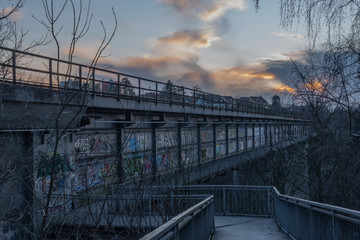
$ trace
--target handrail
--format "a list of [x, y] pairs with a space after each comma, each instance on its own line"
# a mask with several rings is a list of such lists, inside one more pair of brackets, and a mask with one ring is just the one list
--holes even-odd
[[[68, 82], [65, 82], [65, 88], [74, 91], [88, 91], [94, 94], [109, 97], [126, 98], [130, 98], [147, 101], [163, 102], [172, 104], [193, 106], [212, 109], [216, 109], [220, 111], [231, 111], [248, 113], [269, 115], [295, 119], [304, 121], [303, 117], [296, 116], [282, 108], [271, 107], [256, 103], [250, 102], [240, 99], [235, 99], [230, 96], [222, 96], [178, 85], [170, 85], [170, 91], [160, 90], [158, 85], [164, 86], [168, 86], [166, 83], [150, 79], [106, 69], [49, 57], [33, 53], [24, 52], [19, 50], [4, 47], [0, 47], [0, 50], [7, 51], [12, 54], [7, 61], [3, 61], [0, 65], [4, 67], [13, 68], [13, 73], [12, 80], [3, 78], [2, 82], [27, 85], [35, 85], [31, 82], [19, 81], [16, 69], [45, 74], [49, 74], [49, 82], [40, 86], [47, 88], [64, 88], [59, 84], [54, 86], [54, 82], [53, 78], [59, 76], [70, 79], [71, 78], [78, 79], [77, 87], [67, 86]], [[31, 68], [25, 65], [17, 65], [18, 55], [44, 59], [48, 62], [42, 64], [49, 67], [45, 70], [39, 68]], [[71, 66], [78, 67], [79, 71], [78, 76], [73, 73], [66, 73], [58, 71], [54, 71], [53, 61]], [[113, 81], [97, 80], [97, 72], [117, 75]], [[138, 86], [131, 85], [125, 85], [120, 82], [120, 76], [124, 78], [130, 78], [138, 81]], [[120, 86], [134, 89], [134, 95], [124, 94], [119, 91]], [[156, 89], [147, 88], [145, 83], [151, 84], [156, 84]], [[84, 67], [89, 70], [87, 77], [82, 76]], [[106, 84], [114, 89], [109, 90], [103, 89]], [[83, 79], [93, 84], [88, 85], [82, 81]], [[146, 96], [142, 91], [147, 91], [151, 96]]]
[[[175, 231], [178, 232], [187, 224], [182, 224], [183, 221], [188, 217], [194, 218], [196, 214], [194, 213], [198, 211], [198, 210], [203, 211], [208, 205], [212, 203], [214, 199], [214, 198], [213, 194], [204, 200], [192, 207], [191, 207], [180, 214], [176, 216], [167, 222], [151, 232], [140, 239], [141, 240], [154, 240], [159, 239], [165, 235], [169, 233], [169, 231], [170, 231], [175, 228]], [[200, 213], [199, 211], [198, 214]], [[205, 226], [200, 226], [203, 227]]]

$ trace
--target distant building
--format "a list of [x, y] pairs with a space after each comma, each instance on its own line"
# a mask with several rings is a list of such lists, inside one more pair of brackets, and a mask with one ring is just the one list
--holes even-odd
[[253, 103], [260, 104], [266, 106], [270, 106], [270, 104], [260, 95], [261, 96], [256, 96], [244, 97], [240, 97], [239, 99], [244, 101]]
[[275, 107], [281, 107], [280, 97], [278, 95], [274, 95], [272, 98], [272, 106]]

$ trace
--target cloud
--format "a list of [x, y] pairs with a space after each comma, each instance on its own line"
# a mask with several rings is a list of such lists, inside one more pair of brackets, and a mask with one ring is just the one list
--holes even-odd
[[226, 13], [226, 11], [233, 9], [243, 11], [241, 10], [245, 10], [248, 7], [245, 0], [223, 0], [221, 1], [217, 1], [211, 6], [207, 9], [199, 13], [199, 18], [207, 22], [212, 21], [221, 17]]
[[169, 5], [177, 11], [185, 15], [195, 15], [200, 19], [206, 22], [210, 22], [215, 20], [223, 16], [226, 12], [226, 11], [234, 9], [235, 10], [240, 10], [240, 11], [244, 10], [249, 6], [246, 4], [246, 0], [160, 0], [158, 1]]
[[18, 20], [22, 19], [23, 14], [22, 13], [20, 10], [16, 10], [15, 12], [13, 7], [8, 7], [1, 10], [0, 8], [0, 16], [5, 16], [9, 14], [9, 18], [14, 21], [18, 21]]
[[304, 36], [300, 34], [293, 33], [279, 32], [275, 32], [277, 33], [272, 33], [272, 35], [284, 38], [291, 40], [297, 40], [304, 39]]
[[210, 47], [214, 41], [221, 39], [220, 37], [215, 34], [211, 29], [198, 29], [194, 30], [188, 30], [178, 31], [168, 36], [158, 38], [153, 41], [153, 52], [159, 55], [168, 55], [170, 52], [173, 56], [175, 53], [178, 57], [182, 58], [197, 57], [201, 49]]
[[202, 0], [159, 0], [159, 2], [170, 5], [178, 11], [184, 14], [187, 14], [191, 12], [195, 9], [200, 8], [202, 4], [201, 1]]

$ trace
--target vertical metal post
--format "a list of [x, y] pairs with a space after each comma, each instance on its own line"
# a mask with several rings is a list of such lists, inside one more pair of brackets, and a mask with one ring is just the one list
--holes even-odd
[[205, 95], [204, 91], [202, 95], [203, 99], [203, 109], [205, 109]]
[[185, 87], [183, 87], [183, 91], [182, 98], [183, 102], [182, 100], [183, 106], [184, 108], [185, 104]]
[[159, 103], [158, 102], [158, 82], [156, 82], [156, 90], [155, 97], [156, 95], [155, 104]]
[[196, 91], [194, 88], [193, 93], [193, 105], [195, 109], [196, 106]]
[[140, 102], [141, 98], [141, 80], [142, 79], [138, 78], [138, 102]]
[[236, 150], [238, 154], [240, 150], [239, 143], [239, 124], [236, 124], [236, 147], [237, 145]]
[[170, 107], [172, 105], [172, 101], [173, 95], [172, 97], [173, 92], [172, 88], [173, 90], [173, 86], [171, 84], [170, 86]]
[[79, 65], [79, 91], [83, 90], [82, 89], [82, 67], [83, 66]]
[[152, 161], [153, 159], [152, 166], [152, 172], [155, 173], [157, 172], [157, 166], [156, 162], [157, 152], [157, 144], [156, 140], [157, 130], [155, 126], [152, 126], [152, 147], [153, 157]]
[[310, 240], [315, 240], [315, 236], [314, 232], [315, 228], [314, 223], [314, 219], [312, 207], [310, 204], [310, 210], [309, 208], [310, 214], [310, 224], [309, 222], [310, 228]]
[[177, 154], [178, 156], [178, 166], [180, 170], [182, 166], [182, 138], [181, 140], [182, 133], [182, 129], [180, 124], [178, 124], [177, 129], [178, 147], [179, 145]]
[[244, 148], [244, 150], [247, 150], [248, 149], [248, 145], [247, 140], [248, 142], [247, 135], [248, 135], [247, 132], [247, 124], [242, 125], [244, 126], [244, 128], [245, 132], [244, 130], [245, 135]]
[[16, 55], [15, 50], [12, 50], [12, 71], [13, 79], [13, 83], [16, 83]]
[[226, 155], [229, 155], [229, 129], [228, 124], [225, 124], [225, 129], [226, 133], [225, 131], [226, 143]]
[[270, 190], [268, 186], [267, 191], [267, 201], [268, 215], [271, 215], [270, 202]]
[[217, 156], [215, 155], [217, 154], [216, 151], [216, 124], [213, 124], [213, 148], [214, 158], [215, 160]]
[[[198, 155], [198, 163], [201, 163], [201, 156], [202, 158], [201, 153], [202, 155], [201, 148], [201, 125], [199, 124], [197, 124], [197, 139]], [[201, 167], [199, 168], [200, 170], [200, 176], [201, 174]]]
[[331, 239], [339, 239], [337, 238], [336, 237], [335, 222], [335, 214], [333, 209], [332, 211], [332, 232], [333, 238]]
[[51, 89], [52, 87], [52, 59], [49, 59], [49, 85]]
[[222, 188], [223, 196], [223, 212], [225, 216], [226, 214], [226, 196], [225, 191], [225, 187], [223, 184]]
[[120, 98], [120, 74], [117, 74], [117, 99], [119, 102]]
[[92, 87], [93, 89], [92, 88], [93, 92], [93, 97], [95, 94], [95, 68], [93, 68], [92, 75]]

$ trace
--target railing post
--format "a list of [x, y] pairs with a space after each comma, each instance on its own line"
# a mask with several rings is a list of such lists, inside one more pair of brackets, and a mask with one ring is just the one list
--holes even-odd
[[310, 204], [310, 210], [309, 208], [310, 214], [310, 224], [309, 222], [310, 230], [310, 240], [314, 240], [315, 239], [314, 228], [315, 227], [314, 224], [314, 219], [312, 207]]
[[214, 96], [215, 95], [211, 94], [212, 107], [212, 111], [214, 108]]
[[117, 73], [117, 99], [119, 102], [120, 98], [120, 78], [121, 78], [119, 73], [118, 75]]
[[267, 191], [267, 201], [268, 215], [271, 215], [270, 204], [270, 190], [268, 186]]
[[13, 83], [16, 83], [16, 55], [15, 50], [12, 50], [12, 71], [13, 79]]
[[183, 108], [185, 105], [185, 87], [183, 87], [183, 95], [182, 93], [183, 101], [182, 100], [183, 103]]
[[140, 102], [141, 98], [141, 80], [142, 79], [138, 78], [138, 102]]
[[82, 67], [83, 66], [79, 65], [79, 91], [83, 90], [82, 89]]
[[205, 95], [204, 91], [202, 95], [203, 97], [203, 109], [205, 109]]
[[222, 186], [223, 198], [223, 211], [225, 216], [226, 214], [226, 198], [225, 200], [226, 196], [225, 191], [225, 186]]
[[333, 238], [331, 239], [339, 239], [337, 238], [336, 237], [335, 222], [335, 214], [333, 209], [332, 211], [332, 232]]
[[52, 59], [49, 59], [49, 85], [51, 89], [52, 87]]
[[170, 86], [170, 107], [172, 104], [172, 91], [173, 93], [172, 89], [173, 87], [171, 84]]
[[93, 93], [93, 97], [95, 94], [95, 68], [93, 68], [92, 75], [92, 81]]
[[193, 93], [193, 103], [195, 109], [196, 106], [196, 91], [194, 88]]
[[156, 89], [155, 98], [156, 96], [155, 100], [155, 104], [159, 103], [158, 102], [158, 82], [156, 82], [156, 86], [155, 87]]

